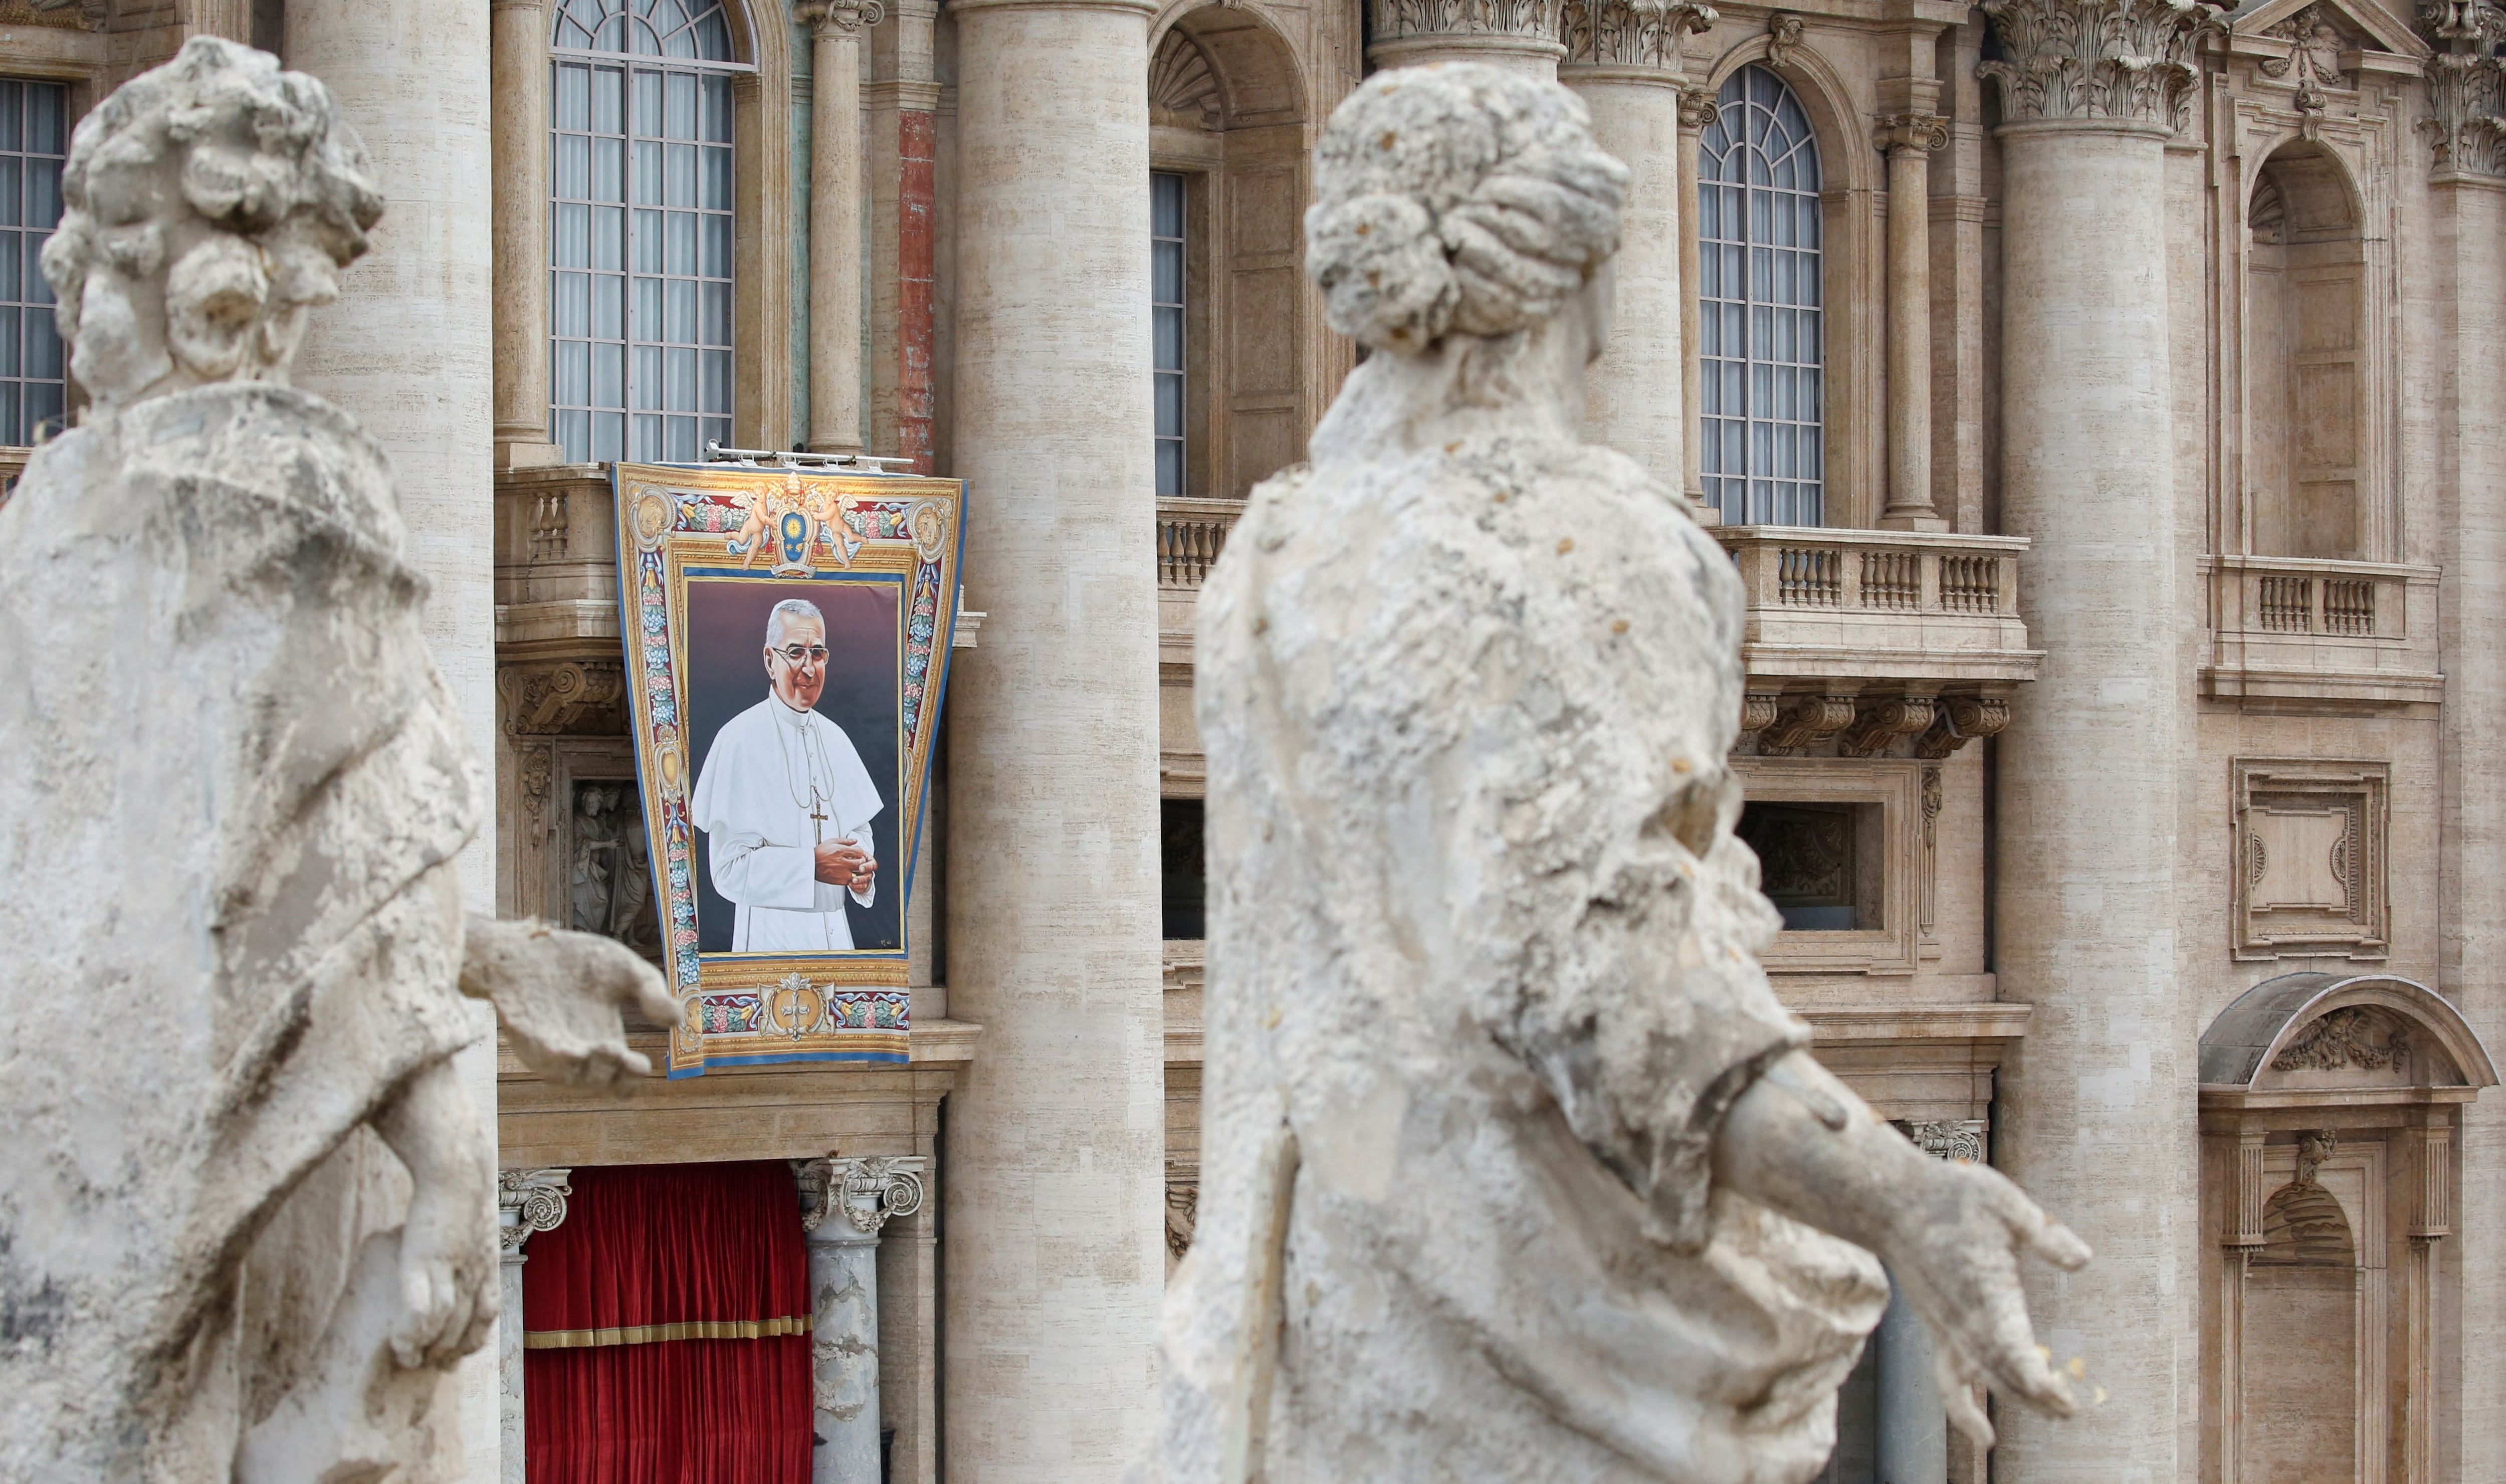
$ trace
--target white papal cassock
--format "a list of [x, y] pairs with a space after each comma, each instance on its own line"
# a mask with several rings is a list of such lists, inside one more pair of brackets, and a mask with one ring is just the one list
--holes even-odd
[[[732, 950], [816, 952], [854, 946], [842, 901], [843, 888], [815, 879], [815, 845], [850, 837], [864, 853], [874, 853], [870, 825], [884, 803], [844, 730], [814, 711], [797, 711], [770, 695], [730, 721], [715, 737], [702, 763], [692, 801], [692, 822], [706, 834], [715, 890], [737, 905]], [[851, 896], [866, 908], [876, 901], [877, 881]]]

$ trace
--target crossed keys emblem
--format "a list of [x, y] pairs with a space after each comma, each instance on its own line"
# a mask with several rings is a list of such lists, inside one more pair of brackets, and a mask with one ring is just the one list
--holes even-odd
[[764, 1018], [769, 1029], [796, 1040], [815, 1030], [826, 1011], [827, 998], [824, 992], [814, 986], [801, 973], [796, 972], [786, 976], [765, 994], [763, 1001]]

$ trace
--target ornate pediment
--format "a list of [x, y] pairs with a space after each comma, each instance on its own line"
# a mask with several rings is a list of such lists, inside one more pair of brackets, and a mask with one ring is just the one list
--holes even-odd
[[[2346, 3], [2343, 0], [2273, 0], [2239, 7], [2230, 18], [2230, 29], [2235, 38], [2260, 37], [2299, 44], [2337, 43], [2340, 50], [2383, 52], [2416, 59], [2426, 57], [2431, 51], [2427, 43], [2378, 6]], [[2287, 69], [2275, 72], [2266, 67], [2266, 75], [2282, 77]], [[2318, 34], [2328, 28], [2330, 36]]]
[[2397, 1097], [2424, 1097], [2416, 1088], [2483, 1088], [2497, 1084], [2497, 1074], [2477, 1034], [2447, 1000], [2424, 986], [2396, 976], [2297, 972], [2265, 981], [2244, 992], [2215, 1018], [2201, 1040], [2200, 1076], [2205, 1100], [2217, 1094], [2245, 1094], [2304, 1102], [2310, 1098], [2355, 1099], [2359, 1092], [2390, 1088]]

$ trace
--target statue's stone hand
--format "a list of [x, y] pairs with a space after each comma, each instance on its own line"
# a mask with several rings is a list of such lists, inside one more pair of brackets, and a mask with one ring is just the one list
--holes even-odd
[[469, 920], [461, 983], [463, 993], [492, 1001], [515, 1050], [537, 1071], [574, 1082], [607, 1083], [621, 1074], [649, 1075], [649, 1060], [626, 1045], [622, 1013], [629, 1008], [662, 1027], [673, 1024], [679, 1013], [658, 971], [629, 949], [612, 939], [531, 921], [509, 922], [475, 916]]
[[1951, 1422], [1981, 1446], [1989, 1446], [1994, 1432], [1973, 1395], [1974, 1384], [1987, 1383], [2051, 1414], [2069, 1417], [2075, 1405], [2068, 1386], [2035, 1343], [2018, 1269], [2021, 1252], [2030, 1252], [2063, 1269], [2076, 1271], [2090, 1261], [2089, 1248], [1999, 1173], [1982, 1165], [1926, 1160], [1929, 1178], [1909, 1191], [1891, 1224], [1895, 1237], [1880, 1251], [1909, 1305], [1923, 1320], [1934, 1340], [1941, 1392]]
[[374, 1127], [409, 1171], [412, 1193], [399, 1240], [401, 1310], [388, 1334], [394, 1357], [403, 1367], [442, 1367], [482, 1346], [498, 1308], [495, 1176], [491, 1148], [449, 1059], [425, 1066], [374, 1118]]

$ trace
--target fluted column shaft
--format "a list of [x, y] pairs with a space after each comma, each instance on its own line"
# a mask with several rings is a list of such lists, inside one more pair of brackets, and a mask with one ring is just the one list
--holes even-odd
[[884, 11], [878, 0], [805, 0], [797, 12], [811, 28], [811, 150], [809, 239], [809, 450], [824, 452], [859, 451], [862, 447], [862, 329], [863, 214], [861, 64], [861, 29], [878, 22]]
[[1151, 364], [1146, 3], [956, 1], [958, 103], [952, 464], [971, 484], [964, 574], [967, 606], [989, 612], [981, 649], [963, 653], [950, 691], [949, 991], [951, 1014], [985, 1026], [984, 1048], [951, 1097], [945, 1177], [951, 1211], [947, 1252], [946, 1445], [949, 1474], [1000, 1484], [1113, 1478], [1154, 1445], [1153, 1351], [1164, 1280], [1163, 1040], [1159, 902], [1158, 638]]
[[1566, 57], [1557, 75], [1586, 101], [1596, 141], [1629, 167], [1615, 270], [1616, 307], [1603, 354], [1587, 375], [1587, 436], [1624, 452], [1672, 488], [1682, 488], [1685, 459], [1682, 367], [1682, 225], [1679, 38], [1712, 23], [1713, 11], [1688, 2], [1640, 10], [1623, 0], [1575, 0], [1561, 12]]
[[[2177, 761], [2188, 736], [2191, 683], [2177, 669], [2177, 549], [2168, 344], [2165, 152], [2202, 10], [2187, 0], [1987, 0], [2010, 59], [1985, 64], [2003, 94], [2003, 510], [2005, 530], [2033, 539], [2023, 581], [2045, 661], [2000, 740], [1996, 964], [2002, 995], [2036, 1007], [2025, 1043], [2005, 1069], [2003, 1149], [2010, 1174], [2094, 1248], [2094, 1263], [2072, 1276], [2035, 1264], [2026, 1275], [2037, 1333], [2053, 1337], [2058, 1366], [2080, 1357], [2108, 1398], [2098, 1416], [2131, 1419], [2128, 1427], [2055, 1423], [2011, 1406], [1994, 1472], [2012, 1484], [2079, 1480], [2189, 1481], [2196, 1473], [2198, 1223], [2158, 1215], [2198, 1210], [2195, 998], [2183, 994], [2178, 971]], [[2130, 1150], [2130, 1179], [2085, 1152]]]
[[[2440, 655], [2447, 686], [2440, 724], [2441, 833], [2446, 842], [2441, 907], [2441, 987], [2492, 1047], [2506, 1037], [2506, 874], [2495, 867], [2506, 855], [2506, 651], [2495, 638], [2506, 623], [2506, 381], [2496, 373], [2497, 347], [2506, 341], [2506, 124], [2496, 117], [2506, 83], [2494, 51], [2506, 35], [2506, 12], [2488, 0], [2452, 6], [2430, 2], [2421, 7], [2421, 30], [2438, 50], [2426, 65], [2432, 117], [2423, 127], [2435, 154], [2427, 268], [2439, 277], [2434, 471], [2441, 538]], [[2506, 1111], [2492, 1096], [2460, 1109], [2461, 1209], [2452, 1268], [2459, 1274], [2459, 1322], [2452, 1338], [2466, 1357], [2506, 1334]], [[2506, 1382], [2489, 1367], [2464, 1363], [2454, 1451], [2461, 1461], [2493, 1459], [2506, 1449]], [[2434, 1309], [2442, 1248], [2415, 1240], [2411, 1275]], [[2419, 1462], [2416, 1418], [2407, 1465]], [[2407, 1469], [2400, 1484], [2418, 1484]]]
[[1942, 531], [1949, 526], [1938, 514], [1932, 498], [1931, 332], [1929, 189], [1929, 155], [1948, 144], [1948, 120], [1932, 114], [1906, 114], [1883, 120], [1879, 141], [1886, 156], [1888, 205], [1886, 300], [1889, 471], [1886, 506], [1879, 523], [1888, 529]]
[[557, 454], [549, 442], [548, 176], [549, 91], [548, 18], [543, 0], [492, 0], [490, 48], [492, 113], [494, 438], [500, 466], [555, 462]]

